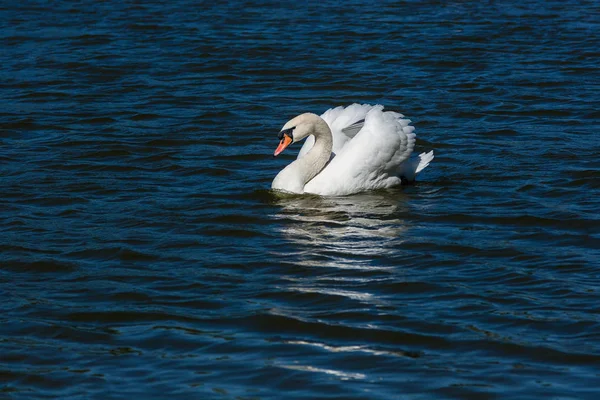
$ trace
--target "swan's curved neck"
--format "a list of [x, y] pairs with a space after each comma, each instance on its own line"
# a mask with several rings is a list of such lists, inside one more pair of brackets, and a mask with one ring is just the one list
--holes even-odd
[[329, 161], [331, 156], [333, 143], [332, 133], [326, 122], [316, 115], [312, 123], [312, 134], [315, 138], [315, 143], [307, 153], [290, 164], [277, 175], [272, 183], [272, 188], [295, 193], [304, 193], [304, 185], [322, 171]]
[[325, 121], [320, 118], [319, 119], [314, 128], [313, 135], [315, 138], [315, 142], [312, 148], [302, 157], [296, 160], [298, 171], [303, 184], [305, 184], [317, 175], [326, 165], [329, 161], [332, 153], [333, 139], [331, 131], [329, 127]]

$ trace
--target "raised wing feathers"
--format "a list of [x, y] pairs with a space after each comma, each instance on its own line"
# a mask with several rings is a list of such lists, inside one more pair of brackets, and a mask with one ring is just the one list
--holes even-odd
[[[348, 138], [341, 149], [337, 151], [336, 155], [326, 167], [312, 180], [305, 185], [305, 192], [323, 194], [336, 194], [341, 195], [364, 190], [375, 189], [392, 186], [400, 183], [400, 178], [397, 173], [402, 163], [409, 158], [414, 148], [416, 138], [409, 120], [402, 119], [402, 115], [394, 112], [383, 112], [381, 106], [370, 107], [365, 117], [361, 129], [356, 130], [360, 124], [360, 118], [345, 128], [339, 129], [340, 133]], [[354, 138], [348, 137], [343, 131], [349, 127], [356, 132]]]
[[[343, 148], [360, 130], [364, 125], [364, 121], [368, 112], [375, 108], [381, 110], [383, 109], [383, 106], [374, 106], [366, 104], [353, 104], [347, 107], [339, 106], [328, 110], [320, 116], [329, 126], [332, 132], [333, 138], [333, 153], [337, 155]], [[312, 148], [315, 140], [313, 136], [309, 136], [298, 154], [297, 159], [306, 154]], [[363, 121], [361, 126], [359, 123]]]

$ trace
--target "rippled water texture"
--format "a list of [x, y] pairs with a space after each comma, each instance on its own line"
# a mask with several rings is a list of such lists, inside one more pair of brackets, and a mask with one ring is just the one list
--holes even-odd
[[[598, 1], [447, 2], [427, 1], [211, 2], [4, 2], [0, 9], [0, 168], [0, 398], [352, 399], [515, 398], [595, 399], [600, 385], [600, 185], [599, 5]], [[305, 196], [279, 197], [269, 191], [271, 179], [294, 157], [299, 145], [274, 160], [278, 131], [291, 116], [355, 102], [378, 103], [405, 114], [417, 128], [418, 152], [433, 149], [437, 156], [416, 184], [392, 190], [335, 198]]]

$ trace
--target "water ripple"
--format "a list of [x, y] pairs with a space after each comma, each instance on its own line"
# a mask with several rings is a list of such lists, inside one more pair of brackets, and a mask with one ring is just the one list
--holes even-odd
[[[237, 398], [241, 399], [314, 398], [375, 399], [451, 397], [456, 398], [596, 398], [600, 357], [598, 305], [600, 153], [598, 100], [598, 5], [592, 1], [499, 3], [379, 2], [376, 6], [354, 1], [307, 4], [249, 0], [219, 5], [178, 0], [167, 4], [99, 3], [10, 3], [1, 12], [3, 98], [0, 113], [0, 253], [0, 393], [7, 398]], [[292, 115], [355, 102], [381, 103], [413, 120], [418, 135], [417, 152], [434, 149], [437, 157], [416, 185], [340, 198], [277, 195], [268, 190], [275, 174], [294, 158], [292, 153], [273, 159], [277, 131]]]

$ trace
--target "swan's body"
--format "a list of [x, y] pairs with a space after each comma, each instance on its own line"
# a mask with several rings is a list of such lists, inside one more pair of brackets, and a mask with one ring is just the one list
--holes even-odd
[[400, 185], [403, 180], [413, 181], [418, 173], [426, 167], [433, 158], [433, 151], [411, 158], [416, 139], [410, 120], [404, 119], [402, 114], [383, 110], [383, 106], [375, 106], [354, 104], [345, 108], [341, 107], [330, 109], [320, 116], [308, 113], [299, 115], [285, 124], [280, 134], [281, 142], [275, 153], [277, 155], [290, 144], [308, 137], [296, 160], [283, 169], [273, 180], [272, 189], [295, 193], [311, 193], [321, 195], [346, 195], [368, 190], [380, 189]]

